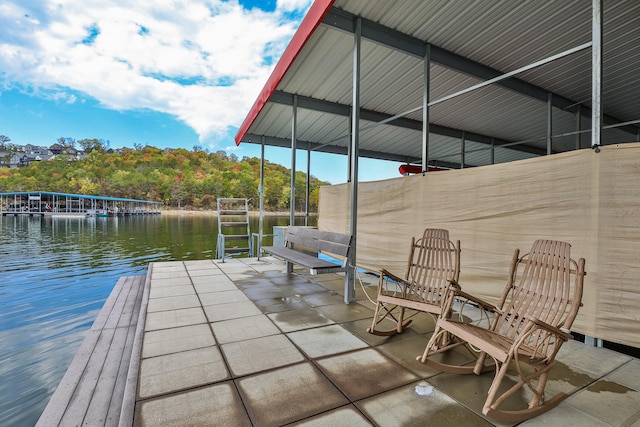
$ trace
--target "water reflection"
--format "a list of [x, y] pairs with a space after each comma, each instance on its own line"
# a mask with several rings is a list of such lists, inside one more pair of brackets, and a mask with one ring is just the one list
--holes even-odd
[[[0, 217], [0, 329], [0, 426], [33, 426], [65, 372], [89, 328], [120, 276], [145, 274], [149, 262], [214, 258], [217, 235], [217, 219], [213, 216], [167, 216], [163, 215], [116, 218], [58, 218]], [[273, 225], [288, 225], [288, 217], [266, 217], [265, 222], [265, 233], [271, 233]], [[251, 230], [258, 230], [258, 216], [252, 218]]]

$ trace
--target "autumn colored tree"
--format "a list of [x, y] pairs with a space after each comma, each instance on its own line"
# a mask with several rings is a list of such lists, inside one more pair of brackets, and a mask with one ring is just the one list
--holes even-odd
[[[25, 191], [48, 191], [97, 195], [159, 201], [170, 207], [198, 209], [215, 209], [217, 197], [237, 197], [249, 199], [250, 208], [259, 209], [259, 192], [260, 159], [246, 157], [241, 160], [234, 154], [228, 155], [223, 151], [212, 153], [198, 148], [193, 151], [182, 149], [164, 149], [136, 144], [134, 149], [122, 148], [108, 154], [102, 140], [92, 139], [73, 140], [69, 138], [61, 138], [57, 141], [69, 147], [78, 144], [87, 154], [83, 160], [70, 160], [69, 156], [62, 155], [48, 161], [34, 162], [23, 168], [0, 168], [0, 192]], [[290, 194], [290, 171], [282, 166], [265, 161], [265, 210], [288, 210]], [[303, 209], [305, 200], [306, 173], [296, 172], [296, 209]], [[327, 184], [311, 177], [310, 209], [316, 211], [318, 203], [318, 187]]]

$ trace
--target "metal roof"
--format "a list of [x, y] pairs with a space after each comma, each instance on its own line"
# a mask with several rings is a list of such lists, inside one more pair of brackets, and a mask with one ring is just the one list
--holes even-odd
[[[429, 164], [460, 168], [464, 146], [464, 166], [478, 166], [547, 154], [548, 106], [551, 102], [552, 153], [590, 146], [592, 76], [591, 65], [592, 3], [582, 0], [555, 1], [551, 0], [407, 0], [385, 1], [357, 0], [316, 0], [237, 134], [236, 141], [291, 147], [292, 105], [297, 101], [297, 148], [346, 154], [349, 146], [355, 23], [359, 17], [362, 29], [360, 90], [361, 110], [359, 155], [365, 157], [416, 163], [421, 163], [424, 55], [428, 45], [430, 52], [430, 101], [435, 100], [482, 82], [580, 46], [577, 52], [518, 74], [514, 77], [481, 88], [429, 107]], [[602, 102], [603, 118], [602, 145], [637, 141], [640, 131], [640, 1], [603, 0], [603, 59]], [[399, 115], [403, 117], [383, 125], [378, 122]]]
[[74, 198], [79, 199], [93, 200], [129, 202], [142, 203], [158, 205], [162, 204], [162, 202], [147, 200], [141, 200], [124, 198], [90, 195], [75, 194], [69, 193], [64, 193], [45, 191], [22, 191], [20, 192], [14, 192], [0, 193], [0, 197], [6, 198], [16, 196], [45, 195]]

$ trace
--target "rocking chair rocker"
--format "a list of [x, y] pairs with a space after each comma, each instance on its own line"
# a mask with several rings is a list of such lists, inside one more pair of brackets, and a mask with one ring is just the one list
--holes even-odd
[[[495, 369], [495, 375], [483, 408], [483, 413], [499, 421], [516, 422], [535, 417], [553, 408], [565, 398], [566, 394], [560, 393], [549, 400], [545, 400], [545, 386], [556, 355], [565, 341], [573, 339], [569, 331], [581, 305], [585, 260], [581, 258], [577, 263], [570, 258], [570, 244], [562, 242], [537, 239], [529, 253], [521, 257], [516, 249], [511, 265], [508, 281], [498, 305], [493, 306], [456, 288], [450, 288], [434, 333], [422, 356], [418, 356], [418, 360], [445, 372], [461, 374], [479, 373]], [[489, 325], [483, 325], [457, 322], [451, 313], [454, 301], [473, 304], [489, 317]], [[475, 365], [459, 366], [443, 364], [429, 357], [434, 354], [441, 353], [462, 345], [477, 358]], [[527, 408], [514, 411], [497, 409], [505, 400], [522, 389], [526, 385], [532, 394]], [[498, 396], [499, 390], [511, 364], [520, 377], [517, 383]], [[493, 360], [493, 364], [485, 365], [485, 359], [487, 355]]]
[[[442, 302], [449, 286], [457, 281], [460, 273], [460, 242], [454, 243], [449, 240], [449, 230], [427, 228], [420, 239], [412, 238], [407, 270], [404, 278], [394, 275], [385, 269], [381, 270], [378, 285], [377, 303], [371, 327], [367, 328], [368, 333], [383, 336], [388, 336], [400, 333], [411, 323], [412, 319], [405, 319], [405, 310], [410, 309], [430, 314], [435, 318], [440, 315]], [[396, 325], [395, 329], [387, 330], [378, 329], [379, 324], [386, 319], [392, 319]]]

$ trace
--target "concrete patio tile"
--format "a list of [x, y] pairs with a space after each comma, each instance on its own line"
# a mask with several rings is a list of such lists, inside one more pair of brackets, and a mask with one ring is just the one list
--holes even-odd
[[201, 269], [207, 269], [216, 268], [217, 270], [217, 266], [213, 263], [213, 261], [209, 259], [205, 260], [191, 260], [183, 261], [183, 262], [185, 266], [188, 271], [192, 270]]
[[251, 302], [242, 291], [236, 289], [234, 290], [222, 291], [210, 293], [205, 293], [200, 295], [200, 299], [203, 306], [215, 305], [232, 303], [245, 302]]
[[205, 278], [209, 276], [212, 281], [214, 278], [219, 280], [222, 279], [228, 279], [225, 273], [216, 266], [215, 266], [202, 270], [194, 270], [193, 272], [197, 271], [206, 272], [206, 274], [201, 274], [191, 275], [192, 278], [195, 284], [197, 279], [202, 281], [207, 280], [210, 280]]
[[218, 260], [213, 261], [217, 267], [227, 275], [234, 274], [240, 274], [253, 272], [254, 273], [256, 272], [250, 268], [245, 264], [241, 262], [237, 262], [237, 260], [225, 260], [225, 263]]
[[195, 279], [199, 278], [194, 278], [194, 286], [195, 289], [198, 294], [202, 294], [206, 293], [226, 291], [233, 290], [238, 290], [237, 286], [229, 280], [219, 280], [213, 279], [204, 283], [199, 283], [195, 281]]
[[245, 340], [278, 334], [281, 332], [266, 315], [258, 315], [211, 323], [211, 326], [217, 340], [220, 344], [224, 344], [232, 342]]
[[280, 297], [265, 298], [252, 301], [263, 313], [268, 314], [278, 313], [295, 310], [295, 311], [308, 309], [308, 305], [295, 297], [279, 296]]
[[[337, 323], [349, 322], [362, 319], [372, 318], [374, 313], [373, 310], [368, 309], [359, 304], [345, 304], [342, 300], [339, 303], [330, 305], [319, 306], [317, 309], [327, 317]], [[343, 298], [338, 295], [335, 295], [339, 298]]]
[[211, 305], [203, 307], [209, 322], [213, 322], [234, 319], [262, 314], [258, 308], [250, 301], [240, 302], [214, 305]]
[[307, 308], [269, 314], [268, 313], [269, 318], [275, 323], [278, 328], [284, 332], [289, 332], [316, 327], [323, 326], [335, 323], [315, 309]]
[[304, 357], [288, 339], [283, 335], [274, 335], [264, 337], [229, 343], [220, 345], [234, 377], [242, 376], [259, 372], [304, 361]]
[[200, 300], [198, 298], [195, 294], [191, 294], [187, 295], [183, 295], [168, 297], [149, 299], [147, 310], [147, 312], [152, 312], [181, 309], [201, 306]]
[[161, 273], [165, 273], [178, 272], [185, 271], [185, 267], [183, 261], [171, 261], [167, 262], [157, 262], [151, 263], [152, 272]]
[[305, 362], [300, 364], [242, 378], [237, 381], [239, 390], [253, 424], [257, 426], [279, 426], [304, 419], [344, 405], [349, 403], [342, 393], [329, 382], [323, 374], [309, 363]]
[[332, 382], [352, 401], [358, 400], [388, 391], [419, 380], [418, 376], [371, 348], [350, 352], [317, 360], [316, 363]]
[[183, 265], [183, 261], [163, 261], [161, 262], [152, 262], [151, 264], [155, 265], [153, 266], [164, 267], [169, 268], [175, 266], [181, 266]]
[[305, 295], [301, 295], [301, 299], [307, 304], [312, 307], [327, 306], [340, 304], [344, 304], [343, 297], [335, 291], [325, 290], [326, 291]]
[[347, 331], [339, 325], [331, 325], [322, 327], [293, 332], [286, 335], [309, 357], [316, 358], [359, 349], [367, 347], [367, 344]]
[[278, 271], [284, 268], [284, 266], [276, 265], [275, 265], [270, 262], [266, 261], [262, 261], [261, 257], [261, 261], [252, 263], [248, 265], [255, 270], [255, 271], [263, 273], [269, 271], [274, 271], [274, 270]]
[[152, 286], [149, 293], [149, 298], [161, 298], [177, 296], [184, 295], [195, 295], [195, 289], [191, 286], [187, 286], [183, 285], [181, 286], [174, 286], [158, 287]]
[[176, 327], [207, 323], [203, 310], [199, 307], [191, 308], [177, 310], [165, 311], [153, 313], [148, 313], [146, 317], [145, 327], [145, 331], [149, 331], [161, 329], [176, 328]]
[[380, 426], [419, 426], [440, 427], [463, 426], [468, 427], [493, 425], [467, 409], [437, 389], [430, 387], [429, 383], [422, 381], [356, 402], [356, 406], [370, 419]]
[[[289, 274], [285, 273], [283, 274], [273, 274], [269, 276], [270, 281], [278, 286], [282, 286], [291, 288], [296, 285], [308, 285], [319, 286], [313, 284], [305, 277], [301, 275], [295, 274]], [[319, 288], [314, 289], [319, 292], [323, 290]]]
[[328, 426], [335, 427], [364, 427], [373, 425], [352, 405], [347, 405], [349, 406], [342, 407], [296, 423], [290, 424], [290, 426], [303, 427], [324, 427]]
[[210, 425], [213, 421], [216, 425], [228, 427], [250, 427], [251, 423], [234, 386], [230, 382], [226, 382], [212, 386], [137, 403], [136, 408], [134, 427], [162, 427], [167, 426], [183, 427], [201, 425]]
[[[422, 355], [430, 336], [413, 334], [403, 339], [397, 339], [378, 346], [377, 345], [376, 349], [401, 365], [423, 378], [427, 378], [442, 373], [438, 370], [428, 366], [416, 360], [416, 357]], [[461, 364], [471, 362], [474, 360], [470, 355], [454, 351], [450, 351], [443, 355], [431, 356], [443, 362]], [[402, 335], [409, 334], [409, 331], [404, 331]]]
[[252, 300], [255, 300], [271, 298], [292, 297], [293, 296], [290, 290], [284, 289], [274, 285], [270, 282], [252, 283], [253, 281], [244, 281], [240, 282], [236, 282], [238, 288], [242, 290], [245, 295]]
[[281, 288], [276, 285], [266, 278], [262, 277], [252, 277], [252, 278], [244, 280], [237, 281], [233, 282], [237, 285], [237, 287], [247, 293], [252, 292], [284, 292]]
[[250, 272], [247, 268], [246, 270], [230, 271], [225, 271], [225, 273], [229, 279], [235, 282], [246, 280], [249, 280], [256, 277], [259, 273], [256, 272], [252, 270]]
[[[372, 320], [372, 316], [371, 318], [363, 319], [352, 322], [342, 323], [343, 327], [367, 343], [372, 346], [398, 341], [424, 335], [416, 333], [413, 329], [409, 328], [404, 331], [400, 334], [396, 334], [388, 336], [381, 336], [372, 334], [366, 331], [371, 326]], [[383, 321], [382, 325], [382, 329], [387, 330], [395, 329], [395, 322], [388, 321], [390, 322]]]
[[640, 392], [640, 359], [633, 358], [633, 359], [618, 368], [606, 377], [607, 380], [613, 381]]
[[[487, 419], [482, 413], [482, 409], [486, 400], [488, 391], [494, 378], [494, 372], [486, 372], [479, 376], [472, 374], [465, 375], [449, 374], [442, 374], [429, 378], [429, 383], [435, 386], [439, 391], [448, 395], [481, 417]], [[523, 389], [521, 393], [517, 393], [501, 404], [500, 409], [505, 410], [520, 410], [528, 407], [529, 394]], [[505, 391], [516, 383], [509, 377], [505, 377], [501, 385], [499, 393]], [[498, 426], [508, 426], [513, 424], [492, 421], [492, 423]]]
[[188, 277], [188, 273], [183, 267], [181, 270], [171, 271], [152, 271], [151, 277], [153, 281], [159, 280], [174, 279], [178, 279]]
[[571, 406], [567, 401], [562, 401], [556, 408], [527, 421], [518, 424], [519, 427], [534, 427], [543, 426], [564, 427], [585, 426], [592, 427], [611, 427], [612, 425], [596, 418]]
[[636, 359], [605, 377], [600, 379], [579, 392], [568, 401], [571, 406], [602, 421], [614, 426], [640, 426], [640, 391], [638, 385], [640, 361]]
[[192, 282], [189, 276], [184, 276], [171, 278], [157, 279], [153, 279], [153, 288], [160, 288], [176, 286], [191, 286]]
[[556, 357], [556, 361], [559, 361], [568, 366], [573, 368], [577, 368], [581, 371], [589, 373], [596, 377], [606, 374], [633, 359], [632, 356], [625, 355], [606, 348], [591, 347], [577, 341], [573, 340], [565, 343], [564, 344]]
[[195, 325], [147, 332], [144, 336], [142, 352], [142, 358], [146, 358], [200, 348], [211, 346], [215, 345], [215, 341], [208, 324]]
[[189, 270], [189, 274], [192, 279], [196, 277], [207, 277], [211, 278], [220, 277], [222, 273], [218, 268], [214, 267], [213, 268], [203, 269]]
[[229, 378], [229, 374], [218, 348], [213, 346], [145, 359], [141, 360], [138, 396], [142, 399], [183, 390], [224, 380]]

